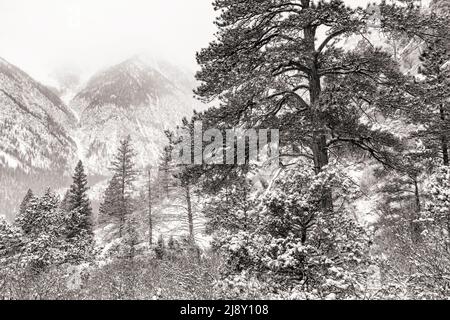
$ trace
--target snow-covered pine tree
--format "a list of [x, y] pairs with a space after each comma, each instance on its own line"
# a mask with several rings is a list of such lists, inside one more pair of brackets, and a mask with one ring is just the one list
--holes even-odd
[[415, 107], [413, 117], [417, 124], [424, 125], [424, 129], [419, 133], [429, 149], [435, 151], [435, 156], [440, 158], [447, 167], [450, 163], [449, 147], [450, 121], [449, 117], [450, 95], [450, 70], [443, 66], [450, 61], [450, 54], [447, 49], [449, 41], [444, 41], [442, 37], [438, 37], [428, 44], [420, 58], [421, 62], [420, 73], [424, 78], [421, 82], [421, 87], [422, 99]]
[[24, 245], [23, 235], [20, 229], [12, 225], [2, 218], [0, 216], [0, 266], [3, 266], [8, 263], [9, 257], [13, 256], [20, 252]]
[[104, 216], [111, 216], [118, 219], [119, 227], [119, 236], [122, 237], [126, 220], [126, 216], [133, 212], [133, 207], [131, 197], [134, 190], [134, 183], [137, 173], [134, 162], [135, 152], [132, 147], [131, 142], [131, 137], [129, 136], [122, 140], [112, 163], [111, 169], [113, 174], [113, 176], [105, 193], [103, 202], [100, 209], [100, 213]]
[[[43, 197], [32, 197], [29, 202], [27, 208], [24, 213], [17, 216], [15, 220], [15, 225], [22, 229], [25, 234], [37, 234], [48, 227], [48, 228], [55, 227], [52, 223], [48, 225], [48, 223], [52, 222], [56, 222], [56, 218], [53, 214], [59, 205], [59, 197], [52, 193], [50, 189], [47, 190]], [[63, 218], [62, 214], [57, 218]], [[62, 225], [57, 226], [62, 228]]]
[[158, 169], [158, 178], [160, 185], [159, 195], [163, 198], [168, 198], [172, 189], [173, 185], [172, 169], [171, 158], [171, 146], [165, 146], [160, 157]]
[[[317, 175], [328, 164], [333, 151], [344, 148], [365, 152], [388, 166], [391, 161], [391, 155], [386, 148], [394, 139], [390, 132], [378, 130], [372, 117], [367, 117], [368, 113], [383, 115], [410, 106], [409, 95], [404, 86], [408, 79], [404, 77], [388, 52], [373, 46], [363, 37], [358, 45], [352, 50], [344, 50], [339, 44], [345, 39], [359, 36], [367, 31], [371, 14], [367, 9], [347, 7], [343, 0], [323, 1], [287, 1], [281, 0], [264, 2], [258, 1], [216, 0], [213, 5], [221, 14], [216, 22], [219, 29], [216, 40], [198, 54], [197, 59], [201, 67], [196, 78], [202, 82], [196, 92], [204, 101], [221, 100], [220, 107], [210, 109], [201, 116], [215, 128], [225, 126], [280, 128], [283, 133], [282, 141], [300, 151], [295, 154], [312, 161]], [[400, 6], [383, 3], [381, 10], [381, 26], [384, 32], [399, 31], [398, 22], [403, 23], [403, 33], [410, 37], [419, 36], [426, 37], [427, 24], [433, 20], [423, 16], [415, 6]], [[332, 211], [332, 196], [330, 190], [324, 190], [322, 206]], [[326, 35], [318, 37], [321, 29]]]
[[109, 181], [106, 189], [103, 196], [103, 200], [100, 205], [99, 210], [99, 221], [108, 221], [109, 217], [119, 216], [119, 206], [118, 206], [120, 202], [119, 198], [120, 192], [118, 181], [114, 175]]
[[68, 212], [69, 210], [69, 202], [68, 204], [69, 199], [70, 189], [68, 189], [65, 193], [60, 203], [60, 207], [62, 211]]
[[75, 172], [73, 178], [73, 183], [69, 190], [67, 202], [67, 207], [69, 214], [69, 219], [74, 218], [74, 214], [78, 217], [69, 224], [68, 236], [69, 238], [75, 236], [81, 231], [92, 235], [93, 231], [93, 220], [91, 204], [87, 193], [89, 189], [87, 179], [82, 162], [80, 160], [75, 168]]
[[42, 197], [34, 197], [31, 199], [28, 207], [24, 214], [17, 217], [14, 224], [22, 231], [26, 239], [23, 253], [20, 257], [22, 264], [26, 266], [31, 270], [38, 273], [49, 267], [58, 265], [67, 261], [67, 257], [69, 253], [66, 240], [66, 222], [65, 213], [59, 209], [59, 197], [48, 189]]
[[19, 210], [19, 214], [24, 214], [30, 201], [34, 196], [34, 195], [31, 189], [28, 189], [28, 190], [20, 205]]
[[83, 164], [80, 160], [75, 169], [73, 177], [73, 182], [69, 189], [66, 193], [60, 205], [60, 209], [65, 213], [65, 234], [68, 244], [68, 261], [73, 262], [79, 262], [91, 259], [93, 247], [93, 215], [90, 201], [87, 194], [88, 188], [87, 176], [84, 172]]

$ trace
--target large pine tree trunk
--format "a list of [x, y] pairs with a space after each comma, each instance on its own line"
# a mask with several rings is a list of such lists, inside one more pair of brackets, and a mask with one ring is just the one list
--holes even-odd
[[[311, 116], [312, 123], [315, 127], [312, 129], [314, 130], [313, 135], [312, 148], [315, 172], [318, 175], [329, 162], [329, 159], [326, 134], [323, 128], [322, 121], [320, 114], [320, 110], [321, 81], [318, 72], [317, 61], [314, 61], [311, 65], [309, 84], [310, 92]], [[333, 211], [332, 191], [326, 188], [322, 196], [322, 209], [327, 212]], [[310, 44], [311, 51], [315, 53], [315, 31], [308, 27], [305, 31], [305, 38]]]
[[[318, 174], [322, 171], [325, 166], [329, 164], [329, 159], [326, 138], [325, 134], [318, 134], [315, 138], [313, 142], [313, 155], [314, 159], [315, 173]], [[322, 199], [322, 208], [325, 212], [329, 212], [333, 211], [333, 206], [332, 193], [331, 189], [326, 188], [323, 192]]]
[[186, 184], [185, 189], [186, 194], [187, 210], [188, 223], [189, 233], [189, 240], [190, 244], [194, 245], [195, 243], [194, 231], [193, 214], [192, 209], [191, 196], [190, 191], [189, 184]]

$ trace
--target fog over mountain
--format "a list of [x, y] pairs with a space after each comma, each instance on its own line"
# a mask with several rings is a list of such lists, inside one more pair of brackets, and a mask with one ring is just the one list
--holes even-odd
[[38, 2], [30, 0], [2, 0], [0, 4], [0, 37], [1, 43], [0, 56], [19, 66], [34, 78], [48, 85], [54, 85], [54, 70], [73, 68], [79, 69], [87, 78], [101, 69], [119, 63], [138, 53], [149, 52], [155, 56], [162, 57], [178, 65], [196, 69], [195, 54], [198, 49], [205, 46], [211, 41], [216, 28], [213, 24], [215, 13], [209, 0], [198, 0], [191, 2], [180, 0], [169, 1], [161, 0], [98, 0], [94, 1], [84, 0], [70, 0], [66, 1], [50, 0], [42, 0]]
[[195, 108], [199, 111], [205, 108], [193, 98], [193, 90], [195, 82], [192, 74], [166, 61], [153, 59], [147, 56], [137, 55], [119, 64], [96, 73], [68, 104], [79, 117], [78, 129], [74, 134], [78, 142], [79, 157], [84, 160], [89, 171], [99, 174], [105, 174], [119, 141], [125, 136], [130, 135], [136, 148], [140, 151], [138, 163], [140, 167], [155, 165], [163, 147], [167, 142], [164, 131], [168, 129], [174, 129], [177, 123], [180, 123], [183, 117], [191, 117]]

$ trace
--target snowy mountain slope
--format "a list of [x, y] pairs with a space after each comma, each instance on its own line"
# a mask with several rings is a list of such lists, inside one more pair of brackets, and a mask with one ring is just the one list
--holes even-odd
[[65, 104], [68, 105], [75, 95], [80, 91], [83, 84], [86, 80], [86, 72], [80, 67], [76, 65], [68, 64], [63, 64], [52, 71], [49, 75], [51, 79], [49, 82], [53, 84], [54, 90]]
[[74, 155], [76, 145], [69, 135], [69, 130], [75, 126], [76, 122], [75, 117], [59, 98], [47, 88], [34, 80], [21, 70], [0, 58], [0, 103], [1, 107], [0, 120], [0, 166], [5, 167], [19, 168], [28, 171], [35, 169], [66, 169], [68, 160]]
[[76, 159], [76, 145], [69, 132], [76, 126], [76, 120], [73, 114], [51, 90], [37, 82], [18, 68], [0, 58], [0, 213], [10, 218], [14, 216], [20, 202], [30, 187], [38, 194], [48, 187], [57, 188], [67, 183], [68, 173], [72, 171], [73, 164]]
[[75, 96], [70, 105], [80, 116], [79, 129], [74, 135], [82, 149], [81, 153], [90, 173], [101, 174], [107, 174], [109, 164], [121, 138], [131, 134], [133, 144], [138, 154], [137, 161], [139, 166], [144, 166], [155, 163], [162, 147], [166, 142], [164, 130], [173, 128], [180, 123], [183, 117], [190, 116], [195, 108], [201, 107], [198, 102], [194, 100], [191, 93], [194, 85], [184, 71], [176, 72], [176, 67], [166, 63], [153, 63], [138, 55], [119, 64], [102, 71], [93, 76], [82, 90]]
[[181, 90], [188, 95], [192, 97], [192, 91], [197, 86], [193, 71], [177, 65], [166, 60], [160, 59], [150, 54], [141, 53], [132, 58], [142, 62], [153, 69], [157, 71], [163, 75], [173, 83], [177, 88]]

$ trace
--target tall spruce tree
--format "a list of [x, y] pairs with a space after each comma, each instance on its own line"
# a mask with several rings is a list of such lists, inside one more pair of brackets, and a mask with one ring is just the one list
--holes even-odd
[[169, 197], [170, 191], [173, 183], [172, 178], [171, 153], [171, 146], [165, 146], [161, 155], [160, 158], [158, 170], [158, 179], [161, 185], [160, 195], [167, 198]]
[[110, 216], [119, 216], [118, 207], [120, 200], [119, 198], [120, 192], [118, 181], [114, 175], [109, 182], [106, 190], [103, 197], [103, 201], [100, 205], [99, 212], [101, 220], [105, 220]]
[[69, 237], [73, 237], [82, 231], [92, 234], [93, 220], [91, 204], [87, 194], [88, 189], [88, 184], [87, 177], [84, 171], [82, 161], [79, 161], [75, 169], [75, 172], [73, 178], [73, 183], [68, 191], [66, 208], [69, 213], [74, 213], [76, 210], [76, 220], [74, 214], [71, 214], [71, 219], [77, 221], [70, 221], [68, 228], [73, 229], [68, 231]]
[[20, 215], [24, 214], [28, 206], [30, 201], [34, 196], [34, 195], [31, 189], [29, 189], [26, 194], [20, 205], [19, 212]]
[[125, 139], [121, 140], [120, 145], [112, 163], [111, 169], [114, 174], [105, 193], [104, 201], [101, 206], [100, 211], [101, 214], [115, 217], [119, 220], [119, 234], [122, 238], [127, 215], [132, 213], [133, 207], [131, 199], [132, 193], [134, 189], [133, 184], [136, 178], [137, 173], [134, 162], [135, 152], [132, 147], [131, 142], [131, 137], [129, 136]]

